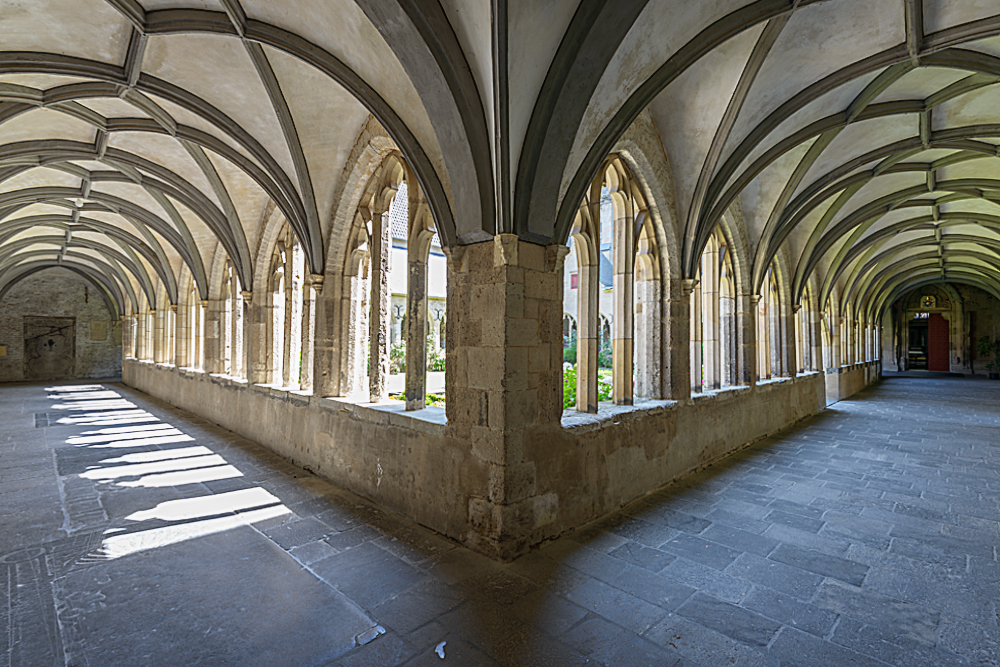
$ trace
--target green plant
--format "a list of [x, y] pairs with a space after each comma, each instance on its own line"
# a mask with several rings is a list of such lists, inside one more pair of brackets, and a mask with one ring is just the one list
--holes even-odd
[[[564, 409], [574, 409], [576, 406], [577, 392], [577, 369], [575, 365], [564, 367], [563, 374], [563, 390], [564, 398], [563, 405]], [[598, 402], [611, 401], [613, 392], [611, 380], [611, 376], [609, 372], [599, 372], [598, 377]]]
[[613, 365], [613, 354], [611, 340], [602, 336], [600, 338], [600, 345], [598, 353], [598, 368], [610, 369]]
[[406, 367], [406, 347], [405, 342], [400, 342], [390, 346], [389, 356], [390, 360], [389, 374], [396, 374], [405, 373]]
[[436, 343], [433, 337], [427, 337], [427, 350], [426, 367], [428, 372], [441, 372], [445, 371], [445, 364], [446, 356], [444, 351]]
[[577, 337], [575, 329], [574, 331], [567, 335], [564, 334], [564, 363], [576, 364], [577, 358]]
[[983, 336], [977, 340], [977, 353], [981, 358], [992, 357], [992, 359], [986, 364], [986, 368], [989, 372], [994, 373], [1000, 371], [1000, 339], [993, 339], [992, 342], [988, 336]]

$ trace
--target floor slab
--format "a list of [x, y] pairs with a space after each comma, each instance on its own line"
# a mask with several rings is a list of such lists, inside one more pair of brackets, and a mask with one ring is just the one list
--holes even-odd
[[0, 662], [9, 665], [406, 665], [803, 665], [1000, 665], [1000, 561], [1000, 382], [899, 377], [873, 387], [784, 432], [506, 565], [496, 563], [317, 478], [241, 437], [117, 384], [0, 386]]

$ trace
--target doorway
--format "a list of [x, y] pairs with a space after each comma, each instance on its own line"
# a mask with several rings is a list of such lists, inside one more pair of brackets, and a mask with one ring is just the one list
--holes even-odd
[[928, 319], [913, 320], [909, 324], [909, 340], [907, 352], [907, 369], [928, 369]]
[[949, 332], [948, 321], [939, 313], [932, 313], [928, 320], [928, 340], [927, 369], [934, 371], [950, 371], [949, 356]]

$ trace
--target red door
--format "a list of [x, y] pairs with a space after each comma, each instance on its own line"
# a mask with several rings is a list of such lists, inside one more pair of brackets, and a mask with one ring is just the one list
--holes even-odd
[[932, 313], [929, 318], [928, 329], [928, 370], [935, 371], [949, 371], [949, 333], [948, 322], [940, 313]]

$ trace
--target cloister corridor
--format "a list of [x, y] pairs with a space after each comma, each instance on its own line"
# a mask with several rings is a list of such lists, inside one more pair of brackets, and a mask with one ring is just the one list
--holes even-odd
[[716, 465], [624, 508], [603, 522], [546, 544], [509, 564], [497, 563], [335, 487], [245, 439], [117, 383], [0, 386], [0, 663], [6, 666], [215, 665], [607, 665], [935, 666], [1000, 664], [1000, 581], [998, 507], [1000, 503], [1000, 384], [983, 380], [890, 378]]

